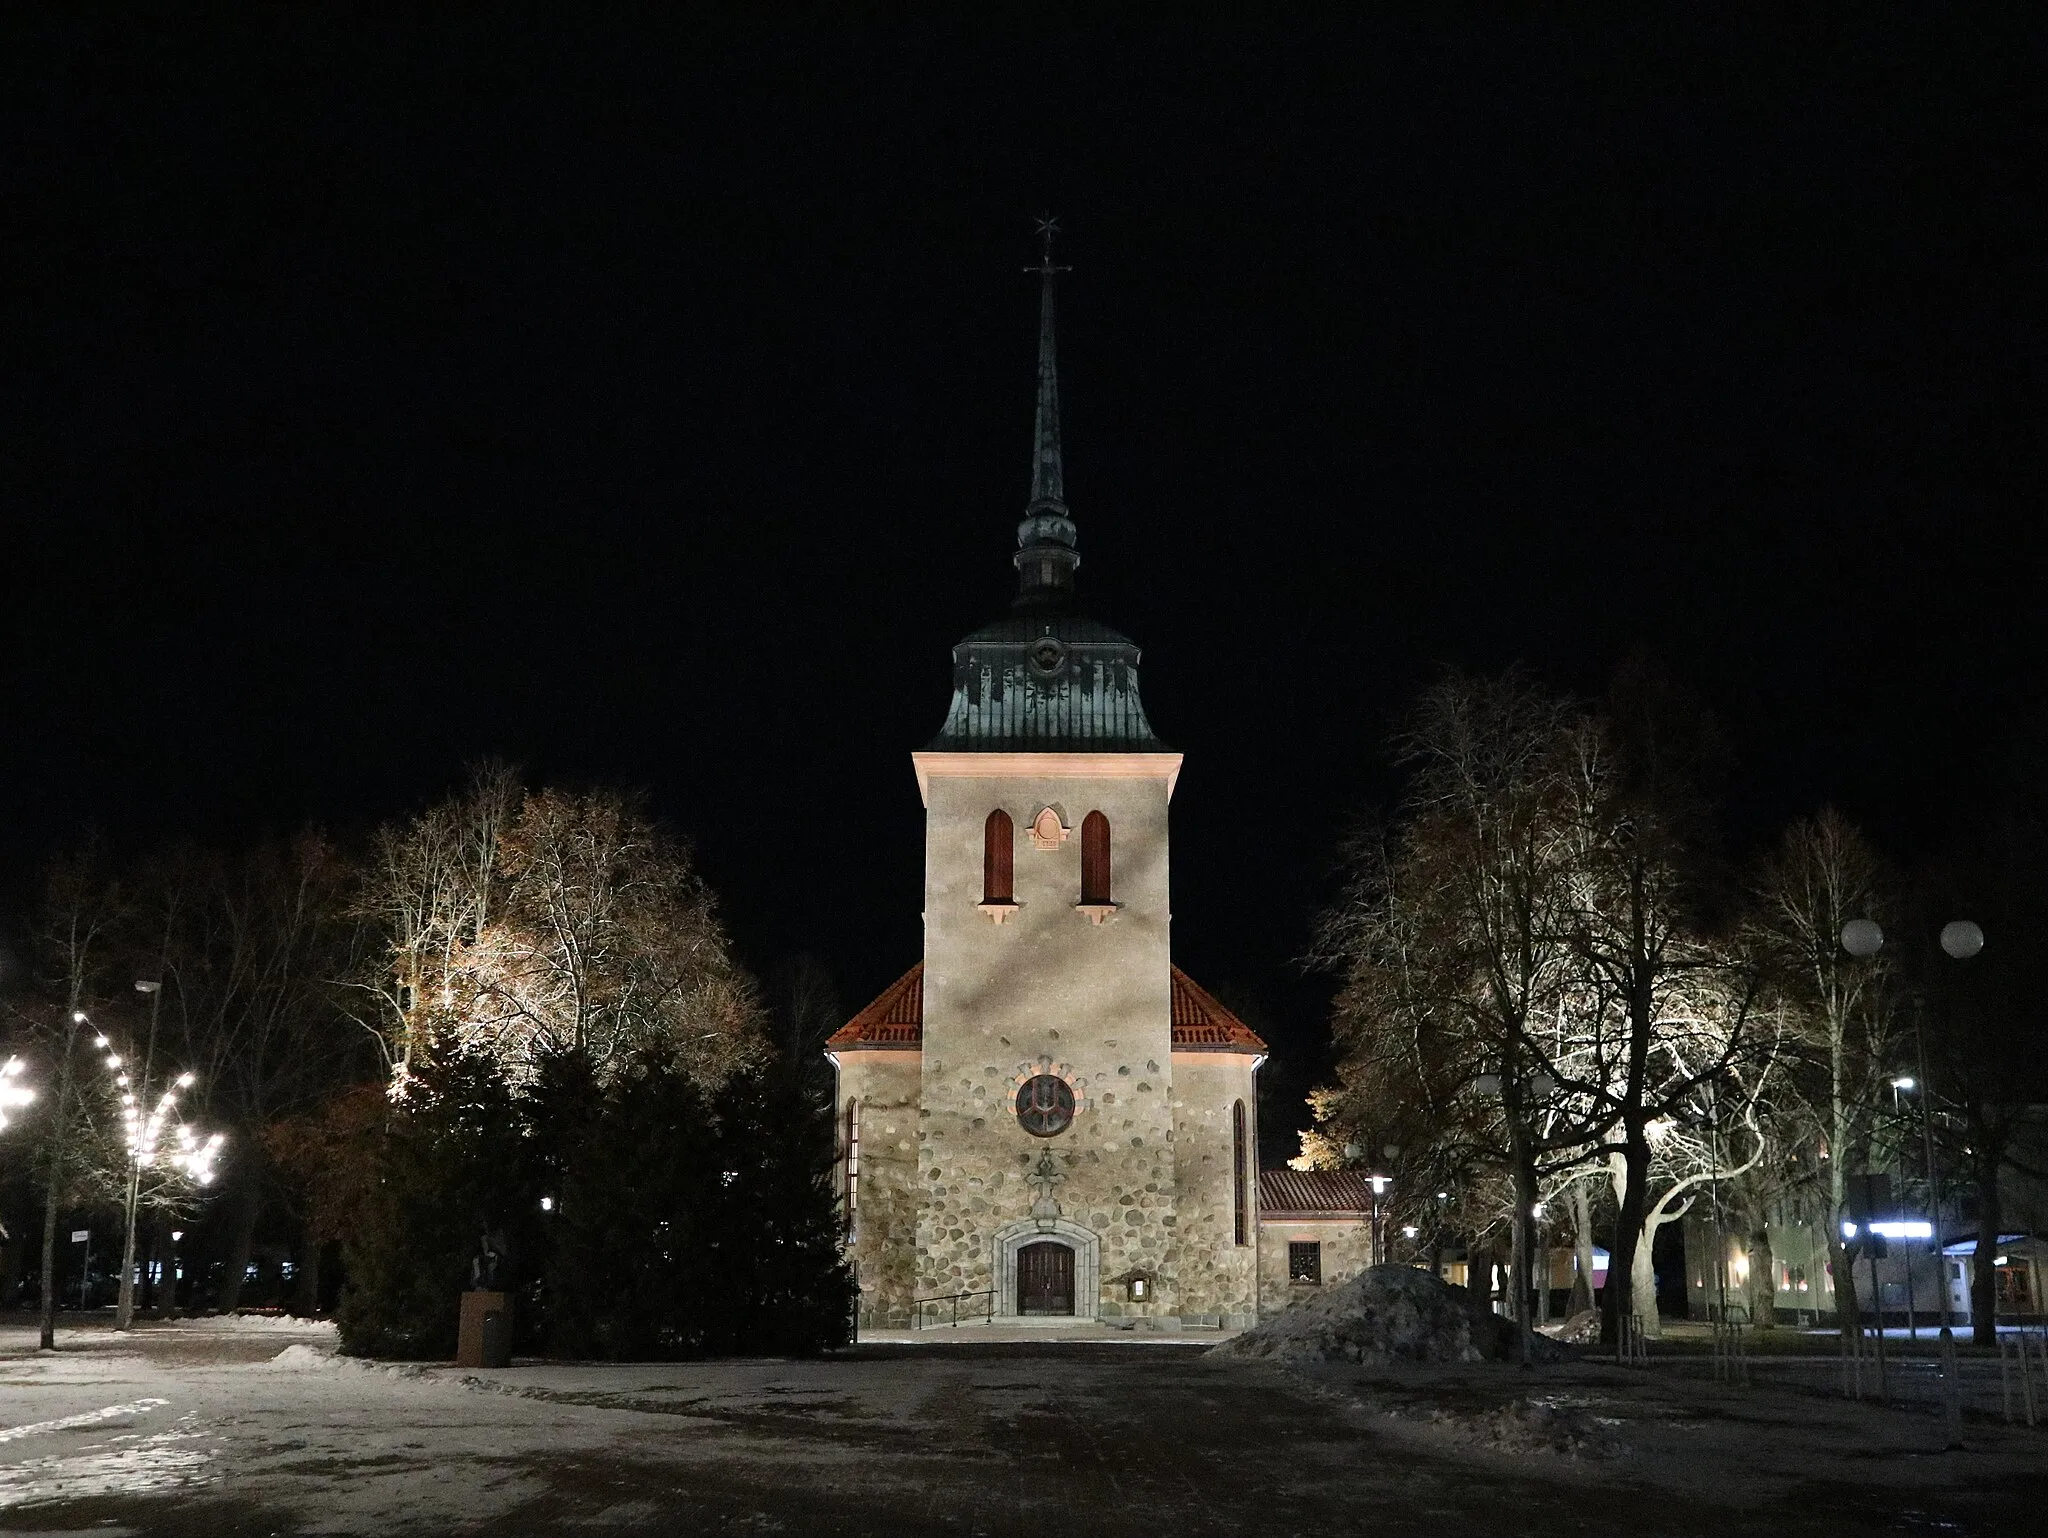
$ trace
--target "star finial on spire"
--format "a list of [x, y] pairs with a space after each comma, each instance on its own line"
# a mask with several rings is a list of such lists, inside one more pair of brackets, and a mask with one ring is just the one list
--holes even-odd
[[1054, 238], [1061, 232], [1057, 216], [1041, 215], [1035, 221], [1037, 232], [1042, 238], [1042, 255], [1040, 264], [1022, 269], [1028, 272], [1039, 272], [1048, 278], [1054, 273], [1072, 271], [1071, 267], [1052, 264], [1052, 246]]

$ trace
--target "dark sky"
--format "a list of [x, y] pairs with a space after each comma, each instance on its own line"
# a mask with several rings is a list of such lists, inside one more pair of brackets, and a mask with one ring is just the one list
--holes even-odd
[[1592, 691], [1631, 648], [1647, 644], [1723, 716], [1740, 756], [1727, 819], [1738, 846], [1831, 798], [1909, 855], [1966, 823], [1984, 759], [2020, 715], [2037, 712], [2044, 404], [2044, 39], [2032, 8], [1749, 26], [1654, 9], [1617, 28], [1476, 15], [1353, 30], [1065, 30], [1025, 7], [1001, 33], [797, 21], [724, 32], [656, 10], [292, 8], [257, 22], [149, 20], [13, 7], [0, 40], [0, 481], [7, 597], [0, 679], [0, 863], [11, 882], [92, 821], [126, 843], [368, 824], [438, 795], [476, 754], [511, 755], [543, 779], [632, 782], [697, 839], [749, 959], [821, 952], [855, 1004], [917, 957], [921, 818], [908, 758], [942, 719], [951, 642], [1005, 606], [1026, 482], [1035, 316], [1031, 215], [1061, 215], [1067, 487], [1082, 538], [1085, 607], [1141, 641], [1153, 723], [1188, 759], [1176, 802], [1176, 954], [1197, 977], [1262, 999], [1284, 1062], [1314, 1058], [1321, 996], [1292, 972], [1347, 811], [1388, 794], [1384, 726], [1435, 665], [1528, 663], [1562, 686]]

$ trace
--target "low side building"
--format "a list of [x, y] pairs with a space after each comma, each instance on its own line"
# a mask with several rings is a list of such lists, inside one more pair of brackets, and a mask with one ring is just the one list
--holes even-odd
[[1259, 1251], [1259, 1312], [1269, 1317], [1323, 1287], [1345, 1281], [1372, 1264], [1372, 1194], [1366, 1175], [1353, 1171], [1300, 1171], [1286, 1169], [1260, 1171], [1258, 1211]]

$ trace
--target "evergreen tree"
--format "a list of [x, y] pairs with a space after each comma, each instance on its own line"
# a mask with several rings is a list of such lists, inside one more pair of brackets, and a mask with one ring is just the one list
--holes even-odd
[[348, 1281], [336, 1316], [344, 1352], [415, 1360], [453, 1357], [456, 1342], [459, 1293], [471, 1285], [473, 1265], [487, 1233], [510, 1260], [508, 1286], [517, 1289], [525, 1262], [537, 1251], [538, 1159], [527, 1107], [515, 1096], [492, 1060], [475, 1052], [417, 1054], [405, 1097], [382, 1124], [360, 1130], [353, 1155], [373, 1177], [359, 1182], [356, 1209], [344, 1226], [342, 1246]]

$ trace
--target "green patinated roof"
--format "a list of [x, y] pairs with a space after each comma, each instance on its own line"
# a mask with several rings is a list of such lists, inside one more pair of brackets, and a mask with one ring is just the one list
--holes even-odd
[[1153, 733], [1140, 701], [1138, 672], [1141, 650], [1125, 636], [1088, 619], [1056, 613], [1018, 612], [977, 630], [953, 647], [953, 697], [943, 729], [929, 745], [931, 751], [1170, 752]]

